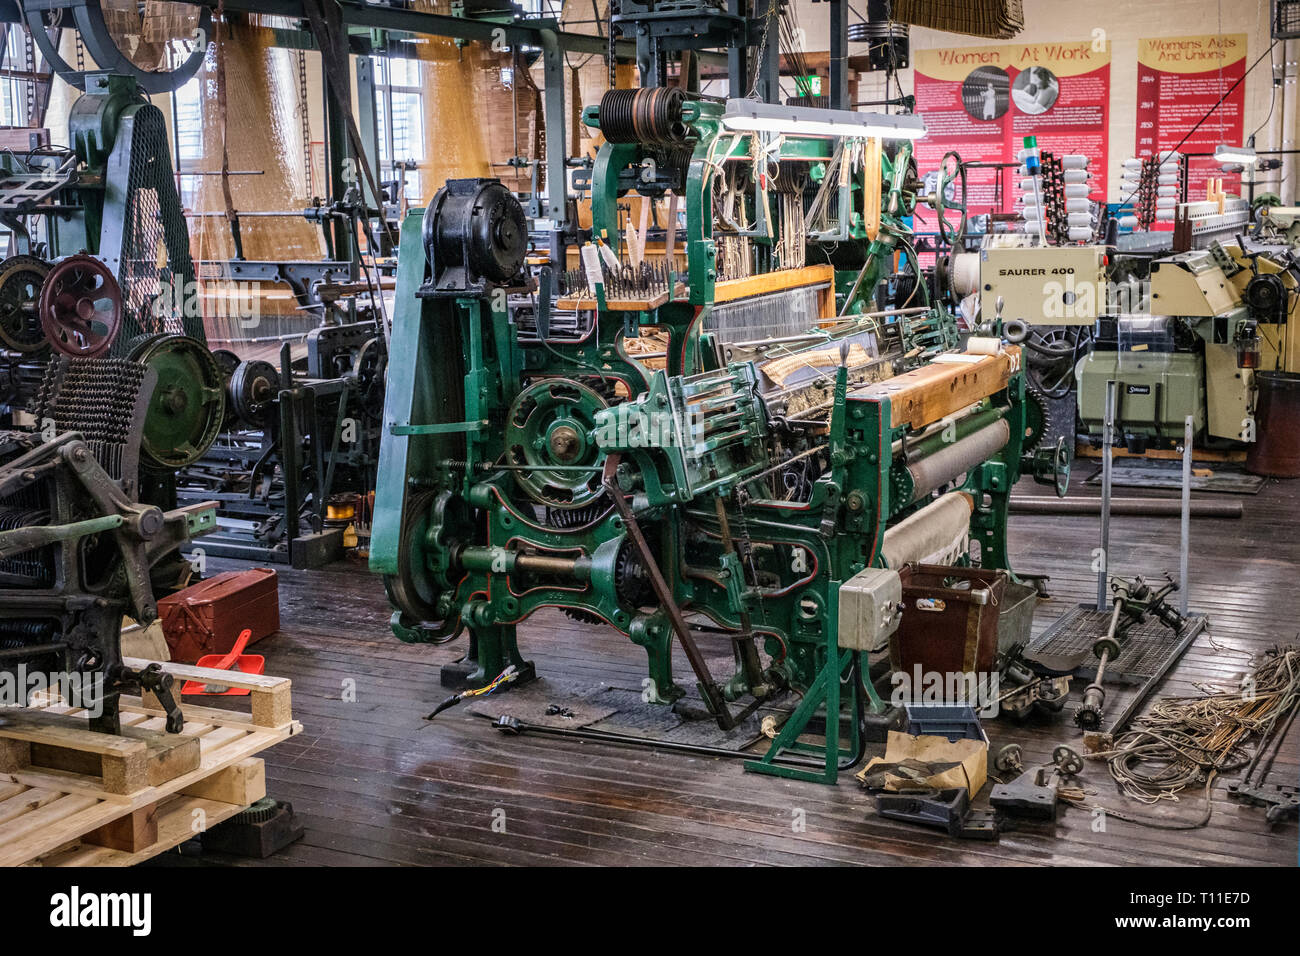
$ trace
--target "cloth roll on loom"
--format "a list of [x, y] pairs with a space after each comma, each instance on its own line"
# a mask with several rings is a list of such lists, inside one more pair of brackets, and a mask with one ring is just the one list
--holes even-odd
[[887, 530], [883, 537], [882, 554], [887, 567], [897, 569], [910, 562], [930, 564], [950, 564], [965, 552], [973, 503], [970, 495], [962, 492], [951, 492], [940, 497]]

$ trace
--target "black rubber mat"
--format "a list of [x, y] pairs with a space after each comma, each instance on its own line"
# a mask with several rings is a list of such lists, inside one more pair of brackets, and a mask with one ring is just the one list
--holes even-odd
[[[1068, 610], [1027, 646], [1024, 657], [1031, 665], [1039, 661], [1045, 670], [1054, 673], [1070, 672], [1079, 678], [1094, 679], [1097, 661], [1092, 652], [1092, 644], [1107, 633], [1111, 611], [1098, 612], [1093, 606], [1078, 606]], [[1183, 624], [1184, 631], [1175, 632], [1153, 617], [1129, 630], [1123, 643], [1120, 657], [1107, 665], [1102, 682], [1126, 685], [1140, 685], [1156, 674], [1175, 652], [1187, 628], [1198, 627], [1202, 619], [1192, 614]]]
[[[556, 728], [578, 728], [587, 727], [612, 715], [616, 707], [598, 703], [594, 699], [606, 688], [604, 684], [587, 687], [560, 684], [545, 678], [540, 678], [525, 685], [470, 701], [468, 708], [470, 712], [495, 719], [504, 714], [534, 725]], [[547, 713], [552, 709], [558, 709], [557, 713]]]
[[[640, 690], [612, 687], [596, 698], [596, 702], [617, 705], [617, 713], [594, 724], [592, 729], [632, 735], [680, 743], [736, 750], [745, 750], [762, 737], [762, 718], [773, 715], [779, 722], [791, 711], [796, 700], [792, 695], [777, 703], [789, 703], [788, 707], [761, 707], [740, 724], [728, 731], [721, 730], [715, 719], [707, 715], [702, 699], [692, 692], [672, 707], [642, 702]], [[738, 713], [750, 698], [730, 704], [733, 713]], [[683, 707], [689, 710], [689, 716], [682, 716]]]
[[[767, 716], [774, 716], [779, 723], [798, 704], [797, 696], [788, 695], [769, 706], [761, 707], [740, 724], [725, 732], [706, 711], [703, 700], [693, 688], [675, 705], [652, 703], [642, 700], [643, 689], [611, 686], [607, 684], [583, 685], [548, 679], [540, 679], [529, 684], [469, 702], [468, 708], [471, 713], [495, 719], [502, 716], [510, 716], [527, 723], [554, 728], [581, 728], [636, 736], [651, 740], [741, 750], [747, 749], [762, 737], [762, 719]], [[733, 713], [738, 713], [750, 699], [730, 704]], [[556, 707], [559, 713], [546, 713]]]
[[[1112, 481], [1114, 486], [1166, 489], [1182, 489], [1181, 463], [1176, 461], [1120, 459], [1113, 464]], [[1265, 478], [1245, 473], [1240, 467], [1218, 463], [1194, 463], [1194, 469], [1207, 469], [1213, 471], [1211, 475], [1191, 476], [1192, 491], [1253, 495], [1258, 493], [1264, 485]], [[1086, 480], [1087, 484], [1097, 486], [1101, 485], [1101, 471], [1099, 466]]]

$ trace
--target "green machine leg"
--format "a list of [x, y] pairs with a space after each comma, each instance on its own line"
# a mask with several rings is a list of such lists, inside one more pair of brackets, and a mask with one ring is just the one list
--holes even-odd
[[648, 680], [647, 689], [653, 689], [652, 702], [672, 702], [685, 695], [685, 691], [674, 682], [672, 675], [672, 656], [673, 632], [665, 614], [661, 611], [650, 615], [643, 615], [634, 620], [629, 631], [630, 640], [646, 649], [648, 661]]
[[443, 686], [453, 689], [478, 688], [489, 684], [509, 666], [514, 665], [518, 676], [515, 680], [516, 685], [536, 679], [534, 662], [523, 660], [517, 645], [515, 625], [492, 624], [472, 627], [470, 633], [469, 651], [464, 659], [442, 666], [440, 679]]
[[[841, 697], [841, 685], [844, 674], [851, 669], [856, 651], [839, 649], [833, 636], [827, 660], [813, 684], [807, 690], [800, 705], [787, 720], [766, 754], [758, 760], [745, 762], [744, 770], [810, 782], [836, 784], [839, 772], [840, 748], [839, 720]], [[775, 762], [786, 751], [824, 756], [824, 770], [818, 771]], [[807, 744], [798, 740], [814, 717], [824, 707], [826, 730], [824, 745]], [[857, 678], [848, 689], [850, 712], [853, 716], [850, 733], [851, 752], [858, 752], [860, 729], [857, 722]], [[881, 704], [867, 681], [866, 685], [874, 706]]]

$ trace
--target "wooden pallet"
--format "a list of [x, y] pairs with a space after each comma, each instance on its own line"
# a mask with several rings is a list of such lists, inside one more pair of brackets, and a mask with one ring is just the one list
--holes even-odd
[[[1245, 462], [1247, 452], [1243, 449], [1217, 449], [1195, 448], [1193, 456], [1194, 462], [1212, 462], [1235, 463]], [[1158, 449], [1152, 448], [1139, 455], [1128, 452], [1123, 446], [1113, 447], [1114, 458], [1139, 458], [1182, 461], [1182, 452], [1172, 449]], [[1102, 448], [1096, 448], [1086, 442], [1076, 443], [1076, 458], [1100, 459], [1104, 457]]]
[[[153, 857], [230, 817], [265, 796], [264, 762], [253, 755], [302, 731], [292, 716], [289, 679], [221, 671], [178, 664], [163, 664], [179, 686], [186, 679], [251, 690], [249, 697], [222, 698], [241, 703], [241, 709], [226, 710], [196, 703], [204, 698], [189, 695], [181, 704], [186, 722], [179, 736], [164, 733], [165, 714], [152, 695], [121, 698], [121, 736], [90, 732], [86, 712], [55, 699], [36, 700], [31, 708], [0, 712], [0, 866], [125, 866]], [[127, 665], [140, 669], [146, 661], [127, 659]]]

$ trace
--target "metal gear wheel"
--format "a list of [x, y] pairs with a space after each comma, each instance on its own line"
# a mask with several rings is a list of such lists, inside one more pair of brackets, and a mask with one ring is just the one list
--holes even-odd
[[1047, 397], [1033, 385], [1027, 385], [1026, 394], [1025, 436], [1022, 450], [1022, 454], [1032, 454], [1042, 445], [1045, 438], [1052, 432], [1054, 424], [1051, 413], [1051, 404]]
[[26, 354], [41, 352], [49, 348], [39, 317], [39, 304], [42, 285], [51, 268], [43, 259], [27, 255], [14, 255], [0, 262], [0, 344], [15, 351]]

